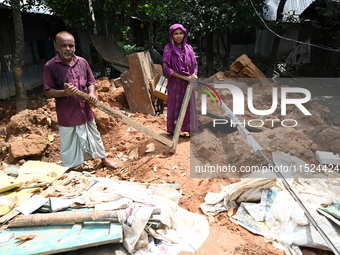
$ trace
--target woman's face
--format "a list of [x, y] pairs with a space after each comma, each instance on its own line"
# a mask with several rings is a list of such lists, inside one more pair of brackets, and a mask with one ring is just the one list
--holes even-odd
[[175, 29], [172, 34], [174, 41], [177, 44], [181, 44], [184, 38], [184, 32], [179, 28], [177, 29]]

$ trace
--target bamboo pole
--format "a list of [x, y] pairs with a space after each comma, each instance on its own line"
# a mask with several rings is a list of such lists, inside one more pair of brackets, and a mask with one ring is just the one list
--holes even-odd
[[[107, 221], [111, 222], [118, 223], [118, 210], [114, 211], [101, 211], [79, 212], [66, 212], [50, 213], [46, 213], [26, 215], [20, 215], [16, 217], [13, 221], [9, 223], [8, 227], [34, 226], [45, 225], [52, 225], [83, 222], [100, 222]], [[160, 208], [155, 208], [152, 213], [152, 215], [160, 214]]]
[[[96, 107], [100, 110], [118, 119], [128, 125], [145, 134], [150, 136], [160, 142], [170, 147], [173, 145], [173, 142], [150, 129], [149, 129], [135, 121], [124, 115], [118, 111], [110, 107], [99, 101], [98, 101], [94, 103], [90, 103], [88, 100], [88, 94], [85, 93], [81, 91], [78, 91], [75, 95], [82, 98], [92, 105]], [[65, 83], [65, 87], [69, 87], [74, 85], [72, 85], [67, 83]]]

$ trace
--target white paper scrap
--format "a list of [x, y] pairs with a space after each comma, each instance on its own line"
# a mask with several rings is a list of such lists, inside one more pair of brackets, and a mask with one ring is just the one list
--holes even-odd
[[0, 235], [0, 243], [3, 243], [8, 241], [14, 236], [14, 232], [11, 232], [7, 233]]
[[29, 215], [30, 214], [45, 204], [48, 200], [48, 199], [42, 196], [38, 195], [34, 195], [29, 199], [15, 208], [18, 211], [25, 215]]
[[83, 198], [82, 197], [78, 197], [70, 199], [66, 199], [54, 197], [52, 197], [50, 198], [51, 208], [53, 212], [54, 212], [62, 210], [71, 206], [76, 203], [85, 204], [85, 202]]
[[109, 210], [124, 209], [128, 207], [132, 202], [132, 200], [127, 198], [122, 198], [115, 201], [108, 202], [99, 204], [95, 204], [95, 211], [104, 211]]

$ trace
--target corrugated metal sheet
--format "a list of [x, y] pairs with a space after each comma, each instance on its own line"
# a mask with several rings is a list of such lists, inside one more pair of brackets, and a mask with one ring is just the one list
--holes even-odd
[[[311, 3], [315, 1], [316, 0], [287, 0], [287, 1], [284, 8], [284, 14], [293, 13], [294, 10], [296, 15], [296, 19]], [[269, 9], [265, 11], [265, 18], [268, 20], [276, 20], [276, 13], [280, 0], [266, 0], [265, 2], [269, 7]]]
[[95, 35], [91, 34], [91, 40], [94, 46], [104, 60], [109, 63], [121, 72], [124, 72], [129, 69], [129, 63], [127, 58], [124, 54], [122, 50], [117, 44], [116, 42], [104, 36], [100, 35]]
[[[122, 224], [103, 222], [86, 222], [84, 223], [66, 224], [43, 226], [22, 227], [16, 228], [9, 228], [2, 232], [3, 235], [9, 232], [14, 233], [14, 237], [8, 242], [0, 244], [1, 255], [10, 255], [14, 254], [18, 255], [37, 254], [35, 255], [52, 254], [60, 252], [70, 251], [93, 246], [114, 243], [118, 243], [122, 242]], [[23, 235], [34, 235], [34, 238], [19, 245], [16, 238]]]
[[[52, 15], [51, 10], [50, 8], [43, 4], [39, 5], [41, 6], [35, 6], [28, 10], [27, 11], [27, 12], [41, 14], [45, 14]], [[10, 4], [6, 3], [5, 2], [4, 0], [0, 0], [0, 6], [3, 8], [8, 7], [10, 10]], [[28, 3], [26, 2], [28, 1], [24, 0], [24, 4]]]
[[[25, 86], [25, 89], [28, 90], [42, 85], [43, 83], [43, 69], [44, 63], [39, 63], [37, 64], [23, 67], [22, 69], [23, 73], [23, 78]], [[16, 94], [15, 86], [14, 82], [13, 73], [12, 71], [4, 72], [0, 71], [0, 99], [6, 99], [12, 96], [15, 96]]]

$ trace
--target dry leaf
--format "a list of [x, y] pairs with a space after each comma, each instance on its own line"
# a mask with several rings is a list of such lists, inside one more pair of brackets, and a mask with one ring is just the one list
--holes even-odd
[[58, 193], [57, 193], [51, 193], [46, 196], [48, 197], [58, 197], [62, 195]]
[[133, 160], [133, 159], [137, 159], [139, 155], [138, 152], [138, 147], [137, 147], [133, 149], [129, 152], [128, 159]]
[[33, 190], [28, 191], [33, 194], [36, 193], [41, 192], [41, 189], [39, 188], [37, 188]]
[[48, 176], [53, 178], [57, 177], [58, 174], [54, 172], [50, 172], [46, 174]]
[[154, 143], [149, 143], [151, 144], [146, 145], [146, 151], [144, 152], [151, 152], [155, 150], [155, 146]]
[[42, 177], [36, 176], [35, 175], [32, 179], [32, 182], [35, 183], [40, 183], [44, 181], [40, 178]]
[[56, 191], [62, 192], [69, 191], [69, 187], [65, 186], [57, 186], [55, 187], [54, 187]]
[[17, 242], [18, 244], [19, 245], [27, 241], [31, 240], [36, 236], [32, 234], [28, 235], [21, 235], [21, 236], [14, 238], [19, 241]]
[[36, 235], [31, 234], [29, 235], [22, 235], [18, 237], [14, 238], [17, 240], [21, 240], [24, 241], [33, 239], [35, 236]]

